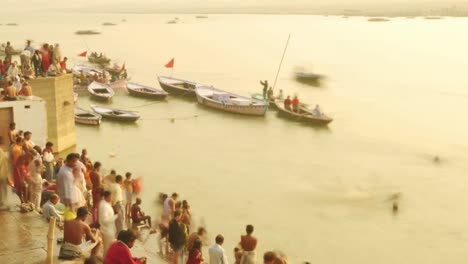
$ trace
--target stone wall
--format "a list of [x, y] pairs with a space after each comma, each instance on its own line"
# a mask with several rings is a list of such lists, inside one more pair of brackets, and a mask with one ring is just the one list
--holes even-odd
[[29, 80], [31, 86], [33, 91], [33, 95], [40, 97], [46, 102], [48, 136], [48, 140], [54, 143], [54, 150], [59, 152], [74, 146], [76, 142], [74, 116], [73, 79], [73, 74], [66, 74], [58, 77], [48, 77]]

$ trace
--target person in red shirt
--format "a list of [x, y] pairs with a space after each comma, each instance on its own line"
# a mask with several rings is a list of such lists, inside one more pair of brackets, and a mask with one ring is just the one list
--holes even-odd
[[69, 58], [65, 57], [64, 58], [60, 63], [61, 69], [63, 73], [67, 73], [68, 72], [67, 68], [67, 64], [66, 64], [68, 59]]
[[288, 95], [286, 99], [284, 101], [284, 108], [287, 110], [291, 111], [291, 106], [292, 102], [289, 95]]
[[203, 261], [204, 259], [201, 250], [202, 243], [201, 240], [195, 240], [192, 247], [189, 252], [188, 260], [187, 260], [186, 264], [201, 264]]
[[147, 215], [144, 214], [141, 210], [140, 205], [142, 202], [143, 201], [139, 198], [137, 198], [136, 201], [136, 203], [132, 205], [131, 210], [131, 217], [134, 224], [138, 224], [138, 223], [147, 221], [148, 226], [151, 228], [151, 217]]
[[115, 264], [146, 264], [146, 257], [138, 258], [134, 258], [129, 250], [134, 246], [135, 241], [137, 237], [132, 230], [123, 230], [118, 233], [117, 241], [113, 242], [107, 251], [104, 258], [104, 263]]
[[292, 101], [292, 106], [293, 112], [294, 112], [298, 113], [299, 111], [299, 102], [300, 104], [299, 100], [297, 96], [294, 96], [294, 97]]

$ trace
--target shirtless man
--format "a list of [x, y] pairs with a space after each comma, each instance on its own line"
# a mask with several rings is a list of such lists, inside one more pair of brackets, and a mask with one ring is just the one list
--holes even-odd
[[251, 225], [247, 225], [246, 228], [246, 235], [242, 235], [241, 238], [240, 245], [243, 251], [243, 254], [240, 263], [243, 264], [255, 264], [256, 262], [256, 256], [255, 251], [257, 243], [257, 238], [255, 238], [252, 234], [255, 228]]
[[10, 124], [9, 129], [8, 136], [10, 145], [12, 145], [16, 143], [17, 132], [16, 129], [16, 125], [14, 122]]
[[[87, 223], [85, 223], [89, 213], [86, 207], [80, 207], [77, 211], [77, 215], [76, 219], [69, 221], [64, 222], [64, 243], [60, 250], [59, 258], [68, 259], [78, 258], [84, 255], [85, 257], [94, 256], [98, 253], [100, 244], [99, 240], [99, 235], [97, 231], [93, 233], [93, 232]], [[87, 242], [82, 242], [83, 238], [84, 236]]]
[[131, 208], [131, 217], [134, 224], [138, 224], [142, 222], [146, 222], [146, 220], [148, 225], [151, 229], [151, 217], [147, 215], [144, 214], [141, 210], [140, 205], [142, 202], [142, 201], [139, 197], [138, 199], [137, 197], [136, 202]]
[[133, 200], [133, 180], [131, 179], [132, 175], [129, 171], [125, 175], [126, 178], [123, 183], [123, 191], [124, 189], [126, 199], [125, 200], [126, 202], [125, 209], [127, 213], [127, 218], [130, 218], [131, 216], [131, 211]]

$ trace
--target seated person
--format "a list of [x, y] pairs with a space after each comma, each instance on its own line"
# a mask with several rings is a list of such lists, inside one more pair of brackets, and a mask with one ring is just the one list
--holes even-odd
[[32, 89], [30, 85], [29, 86], [28, 82], [24, 82], [21, 89], [19, 91], [19, 95], [24, 96], [32, 96]]
[[300, 104], [299, 100], [297, 96], [295, 96], [292, 101], [292, 108], [294, 112], [299, 113], [299, 104]]
[[131, 217], [134, 224], [138, 224], [142, 222], [146, 222], [147, 221], [148, 226], [151, 227], [151, 217], [144, 214], [141, 210], [140, 205], [142, 202], [143, 201], [139, 198], [137, 198], [136, 201], [136, 203], [132, 205], [131, 212]]
[[7, 86], [5, 90], [5, 99], [10, 101], [17, 100], [17, 91], [16, 87], [14, 87], [12, 82], [10, 81], [8, 81], [7, 84]]
[[284, 101], [284, 107], [285, 109], [290, 111], [292, 110], [291, 107], [292, 102], [289, 95], [288, 95], [286, 99]]
[[317, 116], [321, 116], [322, 114], [321, 110], [319, 105], [317, 104], [314, 109], [313, 112], [313, 114]]
[[[79, 258], [82, 256], [88, 257], [90, 256], [95, 256], [99, 250], [100, 240], [97, 230], [93, 235], [93, 232], [87, 223], [85, 222], [89, 214], [87, 207], [80, 207], [77, 211], [77, 217], [74, 219], [69, 221], [65, 221], [64, 226], [64, 243], [60, 249], [59, 258], [62, 259], [70, 259]], [[85, 238], [86, 242], [83, 242], [83, 238]]]
[[123, 230], [119, 232], [117, 237], [117, 241], [113, 242], [107, 251], [104, 257], [104, 263], [121, 264], [146, 264], [146, 257], [140, 258], [134, 258], [130, 250], [134, 245], [136, 238], [137, 238], [134, 232], [130, 230]]
[[51, 63], [47, 71], [47, 75], [50, 76], [56, 76], [61, 75], [61, 70], [60, 65], [58, 65], [54, 60], [53, 63]]
[[30, 64], [27, 63], [27, 64], [22, 65], [22, 76], [27, 79], [33, 79], [34, 77], [34, 72]]
[[49, 199], [42, 207], [42, 214], [44, 218], [48, 221], [49, 221], [51, 217], [55, 217], [57, 221], [58, 222], [62, 222], [62, 217], [58, 211], [55, 207], [56, 204], [58, 203], [59, 199], [58, 195], [54, 194], [52, 194]]

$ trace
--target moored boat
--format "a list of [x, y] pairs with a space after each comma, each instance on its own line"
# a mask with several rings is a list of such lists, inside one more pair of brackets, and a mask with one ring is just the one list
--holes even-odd
[[159, 89], [140, 84], [131, 82], [127, 82], [127, 89], [130, 95], [140, 97], [151, 99], [157, 99], [161, 100], [166, 98], [168, 94], [167, 92], [161, 89]]
[[91, 109], [95, 112], [99, 114], [104, 118], [119, 121], [133, 122], [138, 120], [141, 116], [137, 113], [139, 112], [125, 110], [104, 106], [90, 105]]
[[299, 109], [299, 113], [294, 112], [289, 110], [285, 108], [283, 102], [279, 100], [278, 99], [275, 103], [275, 104], [279, 111], [278, 113], [282, 116], [293, 120], [307, 123], [317, 125], [326, 125], [333, 121], [334, 120], [330, 117], [322, 113], [318, 114], [315, 114], [313, 110], [308, 109], [304, 104], [300, 105]]
[[196, 98], [195, 92], [195, 88], [197, 84], [197, 83], [185, 80], [178, 79], [170, 77], [160, 76], [158, 76], [158, 80], [161, 87], [163, 89], [167, 92], [173, 95], [186, 97], [189, 98]]
[[98, 114], [81, 108], [76, 106], [75, 107], [74, 111], [75, 113], [75, 123], [83, 124], [88, 125], [99, 125], [101, 121], [102, 116]]
[[100, 100], [110, 100], [115, 94], [115, 93], [112, 89], [112, 88], [104, 84], [94, 81], [88, 86], [88, 90], [93, 97]]
[[198, 103], [206, 106], [225, 111], [235, 113], [247, 115], [265, 115], [268, 108], [268, 103], [264, 101], [257, 100], [231, 93], [211, 87], [199, 85], [196, 85], [195, 91], [197, 98]]

